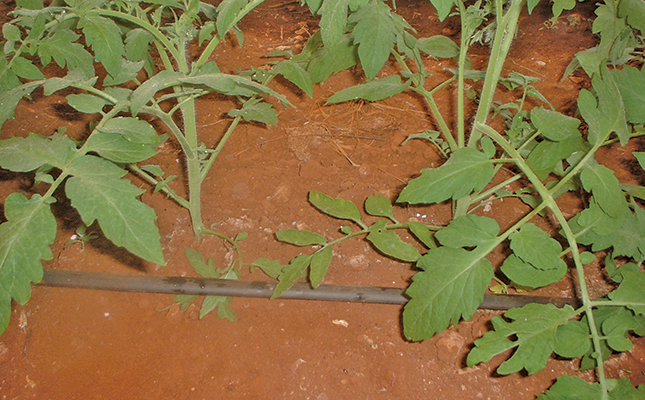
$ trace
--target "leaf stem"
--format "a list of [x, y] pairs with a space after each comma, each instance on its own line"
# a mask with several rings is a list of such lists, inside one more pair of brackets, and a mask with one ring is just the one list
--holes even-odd
[[203, 182], [214, 162], [217, 157], [225, 144], [242, 118], [241, 116], [237, 116], [231, 123], [229, 127], [222, 138], [221, 138], [216, 147], [210, 154], [206, 162], [202, 168], [201, 173], [201, 177], [200, 181]]

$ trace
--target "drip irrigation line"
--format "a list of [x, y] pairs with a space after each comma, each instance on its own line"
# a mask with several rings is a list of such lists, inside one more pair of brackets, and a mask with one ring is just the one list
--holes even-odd
[[[43, 279], [39, 284], [45, 286], [131, 292], [240, 297], [270, 298], [277, 283], [257, 281], [242, 281], [206, 278], [176, 277], [121, 274], [45, 269]], [[357, 286], [321, 285], [313, 290], [307, 283], [296, 283], [292, 288], [282, 294], [281, 299], [369, 303], [404, 305], [409, 299], [404, 293], [405, 289], [389, 287], [363, 287]], [[560, 307], [568, 304], [576, 308], [580, 305], [579, 299], [554, 297], [494, 294], [486, 293], [479, 309], [504, 310], [523, 306], [530, 303], [553, 304]]]

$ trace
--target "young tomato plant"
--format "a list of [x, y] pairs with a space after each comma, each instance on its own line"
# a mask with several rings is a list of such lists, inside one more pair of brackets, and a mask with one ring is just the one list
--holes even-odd
[[[13, 19], [2, 27], [3, 51], [0, 55], [0, 126], [13, 115], [18, 104], [41, 87], [45, 97], [66, 89], [68, 104], [79, 112], [95, 116], [86, 140], [78, 142], [61, 133], [48, 136], [36, 133], [0, 141], [0, 168], [17, 172], [35, 172], [35, 182], [48, 186], [46, 192], [28, 198], [20, 193], [11, 194], [5, 201], [6, 222], [0, 225], [0, 332], [9, 322], [11, 298], [23, 304], [30, 297], [30, 283], [40, 281], [43, 275], [41, 260], [51, 259], [50, 247], [56, 236], [57, 224], [50, 208], [58, 188], [64, 186], [66, 195], [88, 227], [97, 220], [104, 235], [115, 244], [142, 258], [158, 264], [165, 264], [154, 211], [137, 198], [144, 192], [123, 177], [129, 170], [139, 175], [189, 211], [195, 236], [199, 239], [204, 234], [215, 234], [236, 246], [236, 242], [205, 228], [201, 211], [201, 186], [216, 157], [241, 120], [276, 124], [277, 111], [262, 98], [270, 95], [287, 106], [287, 99], [265, 86], [276, 74], [281, 74], [311, 94], [311, 83], [301, 81], [298, 66], [287, 61], [277, 65], [273, 71], [260, 74], [231, 75], [220, 72], [217, 63], [210, 60], [213, 51], [229, 31], [233, 31], [241, 44], [244, 38], [235, 24], [264, 0], [226, 0], [215, 6], [196, 0], [154, 0], [147, 2], [120, 0], [55, 0], [45, 7], [41, 1], [18, 0]], [[199, 141], [195, 100], [212, 92], [234, 97], [240, 106], [227, 114], [231, 117], [229, 128], [212, 150]], [[170, 136], [159, 132], [168, 132], [181, 147], [186, 161], [188, 196], [184, 199], [167, 184], [174, 176], [166, 177], [158, 165], [138, 165], [155, 155], [157, 147]], [[56, 68], [47, 68], [54, 61], [65, 76], [52, 76]], [[97, 74], [96, 62], [104, 68], [105, 74]]]
[[[359, 99], [376, 102], [409, 89], [423, 96], [439, 129], [418, 134], [412, 137], [431, 140], [448, 159], [441, 167], [425, 169], [399, 193], [396, 203], [429, 205], [452, 201], [453, 218], [447, 226], [430, 226], [417, 222], [398, 222], [389, 199], [375, 195], [366, 199], [365, 213], [382, 218], [368, 226], [354, 203], [312, 191], [308, 199], [314, 207], [331, 217], [349, 221], [356, 227], [342, 226], [340, 238], [330, 240], [314, 232], [295, 230], [278, 231], [278, 240], [299, 246], [318, 246], [314, 254], [297, 256], [286, 265], [262, 257], [252, 263], [279, 281], [273, 297], [278, 297], [299, 279], [308, 275], [312, 287], [320, 285], [330, 264], [335, 243], [362, 235], [381, 253], [403, 261], [414, 262], [417, 271], [406, 293], [410, 299], [403, 311], [404, 335], [412, 341], [426, 340], [463, 319], [471, 318], [494, 278], [504, 287], [540, 288], [562, 280], [571, 264], [583, 306], [579, 307], [532, 304], [508, 312], [492, 320], [493, 329], [475, 342], [466, 362], [470, 366], [489, 361], [493, 356], [513, 348], [513, 354], [496, 371], [505, 375], [524, 370], [531, 375], [541, 370], [552, 353], [565, 358], [581, 358], [581, 369], [596, 369], [597, 383], [590, 383], [576, 377], [562, 376], [540, 399], [579, 397], [594, 399], [642, 398], [645, 386], [634, 388], [628, 380], [607, 379], [603, 363], [612, 353], [626, 351], [633, 346], [627, 334], [645, 335], [645, 213], [640, 201], [645, 200], [645, 187], [620, 183], [610, 168], [597, 162], [594, 156], [600, 147], [644, 135], [645, 70], [624, 64], [633, 59], [638, 66], [644, 61], [634, 49], [642, 47], [645, 30], [645, 7], [640, 0], [607, 0], [597, 8], [593, 31], [600, 36], [600, 45], [577, 54], [568, 71], [582, 67], [592, 80], [592, 90], [581, 89], [577, 104], [582, 120], [556, 112], [532, 84], [537, 79], [514, 73], [502, 77], [502, 68], [518, 28], [518, 19], [525, 6], [530, 14], [539, 1], [478, 1], [470, 5], [460, 0], [432, 0], [442, 21], [453, 11], [461, 18], [461, 37], [459, 45], [443, 35], [416, 39], [412, 28], [382, 0], [343, 1], [306, 2], [312, 11], [321, 15], [321, 30], [310, 39], [302, 53], [290, 59], [303, 65], [315, 83], [338, 71], [360, 63], [368, 82], [339, 91], [328, 99], [327, 104]], [[495, 219], [476, 213], [482, 205], [510, 196], [520, 197], [532, 210], [503, 232]], [[605, 298], [591, 299], [583, 265], [604, 256], [606, 272], [616, 286]], [[428, 90], [423, 54], [455, 59], [454, 77]], [[454, 131], [433, 100], [436, 92], [451, 85], [457, 85], [457, 119]], [[491, 54], [485, 71], [471, 71], [467, 50], [476, 41], [490, 39]], [[555, 200], [567, 191], [580, 194], [588, 206], [569, 219]], [[474, 116], [466, 115], [465, 81], [482, 81]], [[522, 92], [520, 99], [504, 105], [494, 100], [499, 85]], [[512, 250], [496, 272], [487, 256], [502, 244]], [[377, 73], [391, 56], [399, 63], [401, 74], [376, 79]], [[426, 249], [422, 254], [393, 231], [406, 228]], [[548, 212], [557, 227], [553, 235], [534, 224]], [[505, 130], [499, 131], [490, 124], [491, 112], [506, 119]], [[555, 17], [576, 4], [557, 0], [552, 4]], [[526, 97], [532, 97], [548, 106], [530, 108]], [[645, 152], [633, 154], [645, 168]], [[512, 183], [523, 186], [514, 193], [506, 189]]]

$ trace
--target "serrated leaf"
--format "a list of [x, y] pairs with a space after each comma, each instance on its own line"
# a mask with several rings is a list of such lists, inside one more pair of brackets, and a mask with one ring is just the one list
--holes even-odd
[[451, 221], [449, 225], [435, 233], [435, 237], [439, 242], [445, 246], [457, 248], [462, 247], [473, 247], [493, 241], [495, 241], [500, 229], [498, 223], [493, 219], [488, 217], [468, 214]]
[[95, 75], [92, 56], [80, 43], [74, 43], [80, 36], [69, 30], [57, 30], [52, 37], [38, 43], [38, 55], [40, 56], [43, 66], [47, 66], [53, 58], [61, 68], [67, 67], [68, 70], [78, 70], [81, 75], [87, 78]]
[[304, 230], [289, 229], [287, 230], [283, 230], [276, 232], [276, 236], [278, 240], [284, 242], [299, 246], [322, 245], [326, 244], [324, 237], [319, 234], [312, 232]]
[[[309, 62], [306, 69], [310, 76], [313, 83], [319, 83], [324, 81], [331, 75], [356, 65], [359, 61], [357, 47], [354, 43], [351, 35], [343, 35], [337, 45], [333, 48], [323, 47], [318, 48], [311, 54]], [[314, 42], [318, 34], [314, 34], [310, 40]]]
[[277, 125], [277, 111], [270, 104], [262, 102], [250, 104], [245, 102], [242, 109], [240, 110], [233, 109], [228, 112], [228, 115], [234, 118], [240, 116], [247, 121], [254, 121], [271, 125]]
[[510, 235], [510, 247], [516, 256], [540, 270], [566, 269], [566, 265], [560, 256], [562, 249], [561, 245], [547, 233], [533, 224], [529, 223], [523, 225], [519, 232], [516, 232]]
[[581, 172], [580, 177], [582, 183], [585, 190], [590, 191], [593, 195], [596, 202], [601, 209], [610, 216], [616, 218], [625, 214], [628, 210], [628, 205], [624, 194], [619, 185], [619, 181], [614, 175], [614, 171], [602, 165], [597, 165], [594, 167], [585, 169]]
[[628, 24], [632, 27], [641, 31], [641, 34], [645, 34], [645, 5], [642, 1], [636, 0], [622, 0], [618, 5], [618, 16], [621, 18], [626, 18]]
[[73, 175], [66, 183], [65, 190], [73, 205], [79, 212], [84, 222], [88, 227], [97, 219], [105, 236], [117, 246], [122, 246], [134, 254], [149, 261], [163, 265], [165, 263], [160, 242], [160, 235], [155, 223], [156, 215], [151, 208], [136, 198], [144, 192], [129, 181], [122, 178], [127, 172], [108, 161], [92, 156], [86, 155], [75, 159], [67, 172]]
[[589, 383], [575, 376], [563, 375], [557, 378], [556, 383], [543, 394], [538, 397], [537, 400], [600, 400], [602, 397], [602, 390], [599, 383]]
[[364, 206], [365, 210], [369, 215], [385, 217], [390, 218], [394, 218], [393, 213], [392, 205], [389, 199], [383, 196], [378, 195], [376, 196], [371, 196], [366, 199]]
[[319, 24], [322, 36], [322, 40], [325, 46], [331, 49], [337, 45], [340, 41], [341, 36], [344, 34], [345, 26], [347, 22], [348, 4], [348, 0], [325, 0], [320, 8], [317, 12], [322, 16]]
[[108, 73], [113, 76], [117, 76], [120, 71], [122, 63], [122, 59], [125, 54], [125, 49], [120, 28], [113, 20], [96, 15], [85, 15], [79, 20], [78, 27], [82, 29], [85, 36], [87, 45], [91, 46], [97, 60], [102, 63]]
[[152, 125], [146, 121], [131, 117], [118, 117], [109, 120], [100, 128], [102, 132], [113, 133], [119, 134], [129, 141], [134, 143], [145, 144], [151, 144], [155, 145], [161, 143], [161, 139]]
[[238, 18], [241, 10], [248, 4], [248, 0], [224, 0], [217, 6], [217, 16], [216, 25], [218, 34], [223, 38], [226, 34], [233, 26]]
[[227, 319], [232, 322], [236, 322], [236, 316], [235, 314], [228, 304], [232, 299], [231, 297], [219, 296], [205, 296], [200, 309], [199, 314], [199, 319], [201, 319], [209, 313], [216, 309], [218, 318], [223, 319]]
[[29, 95], [39, 86], [45, 82], [41, 81], [34, 81], [15, 87], [8, 91], [0, 92], [0, 129], [5, 121], [14, 117], [14, 112], [17, 105], [22, 98]]
[[83, 72], [77, 69], [69, 72], [66, 77], [60, 78], [51, 78], [46, 80], [43, 88], [45, 96], [49, 96], [57, 91], [62, 90], [71, 86], [78, 85], [86, 85], [93, 86], [99, 78], [95, 76], [88, 79]]
[[407, 227], [414, 236], [429, 249], [438, 248], [430, 229], [428, 226], [422, 223], [414, 221], [407, 222]]
[[309, 201], [318, 209], [324, 213], [339, 219], [344, 219], [353, 221], [360, 225], [362, 224], [360, 213], [355, 204], [349, 201], [340, 198], [336, 199], [316, 191], [310, 191], [309, 196]]
[[459, 56], [459, 49], [458, 45], [446, 36], [437, 35], [426, 38], [420, 38], [416, 43], [416, 47], [422, 52], [437, 58], [453, 58]]
[[101, 155], [102, 157], [114, 162], [127, 164], [140, 162], [149, 159], [158, 153], [154, 147], [148, 144], [132, 142], [126, 139], [121, 135], [116, 133], [100, 132], [94, 132], [87, 141], [86, 145], [89, 151], [94, 151]]
[[385, 63], [389, 59], [390, 53], [396, 40], [397, 30], [391, 15], [391, 8], [383, 2], [377, 1], [373, 1], [350, 16], [349, 23], [354, 23], [356, 24], [352, 32], [354, 36], [354, 43], [358, 45], [358, 53], [362, 68], [368, 80], [372, 80], [381, 69]]
[[407, 338], [414, 341], [425, 340], [446, 329], [451, 322], [455, 326], [461, 318], [470, 319], [483, 300], [485, 291], [493, 276], [492, 264], [485, 258], [483, 252], [469, 252], [461, 248], [457, 249], [441, 247], [430, 251], [418, 260], [417, 267], [425, 269], [412, 277], [413, 282], [405, 292], [411, 299], [405, 306], [403, 315], [404, 333]]
[[558, 327], [556, 334], [556, 343], [553, 351], [560, 356], [566, 358], [579, 358], [586, 354], [592, 349], [591, 336], [589, 330], [588, 324], [582, 321], [569, 321], [569, 322]]
[[124, 50], [127, 59], [134, 62], [147, 60], [150, 48], [149, 44], [155, 39], [148, 31], [140, 28], [129, 30], [126, 36]]
[[31, 80], [40, 79], [44, 79], [45, 77], [41, 71], [30, 61], [25, 58], [21, 57], [15, 57], [12, 62], [11, 70], [18, 76], [22, 78]]
[[72, 154], [76, 149], [74, 142], [66, 136], [60, 135], [56, 135], [49, 137], [44, 137], [31, 132], [26, 138], [14, 137], [6, 140], [0, 141], [0, 167], [11, 171], [20, 172], [27, 172], [32, 171], [44, 165], [49, 165], [61, 168], [67, 163]]
[[276, 287], [271, 297], [273, 299], [280, 297], [284, 292], [291, 288], [296, 281], [304, 276], [306, 270], [310, 264], [312, 256], [302, 255], [302, 254], [292, 259], [289, 265], [283, 267], [278, 278], [279, 282]]
[[271, 69], [271, 73], [281, 75], [294, 84], [303, 91], [311, 98], [313, 98], [313, 84], [309, 73], [298, 64], [290, 60], [283, 60]]
[[539, 179], [544, 180], [560, 165], [561, 161], [566, 159], [576, 152], [590, 148], [589, 144], [583, 139], [580, 133], [577, 131], [571, 133], [569, 137], [557, 142], [549, 140], [543, 140], [533, 149], [527, 158], [527, 163], [533, 172], [537, 175]]
[[623, 280], [618, 288], [609, 294], [608, 296], [612, 301], [630, 303], [626, 306], [638, 314], [645, 314], [645, 289], [645, 272], [640, 271], [636, 272], [628, 271], [623, 272]]
[[122, 84], [130, 81], [134, 81], [137, 77], [139, 72], [144, 66], [145, 62], [144, 61], [134, 62], [121, 58], [121, 67], [119, 68], [119, 72], [115, 75], [109, 75], [104, 78], [103, 83], [104, 86], [114, 86]]
[[315, 253], [312, 257], [310, 267], [310, 281], [313, 288], [317, 288], [322, 282], [328, 270], [332, 260], [333, 252], [332, 246], [326, 246]]
[[510, 280], [519, 285], [534, 288], [543, 287], [559, 281], [563, 278], [567, 271], [566, 265], [563, 261], [554, 269], [543, 270], [537, 268], [530, 264], [523, 261], [518, 257], [514, 255], [510, 255], [504, 262], [501, 268], [502, 271]]
[[455, 150], [448, 161], [439, 168], [429, 169], [422, 169], [420, 177], [411, 180], [398, 197], [397, 202], [407, 202], [413, 204], [425, 204], [438, 203], [451, 198], [458, 199], [472, 192], [482, 190], [494, 175], [494, 169], [490, 160], [482, 153], [470, 147]]
[[281, 264], [278, 260], [273, 260], [266, 258], [261, 258], [254, 261], [251, 265], [260, 268], [266, 274], [272, 278], [277, 279], [280, 274], [285, 266]]
[[[41, 281], [43, 274], [43, 270], [41, 260], [49, 260], [53, 257], [50, 247], [54, 242], [58, 225], [48, 203], [39, 195], [34, 195], [30, 200], [20, 193], [13, 193], [5, 199], [4, 210], [7, 221], [0, 225], [0, 299], [5, 309], [7, 297], [12, 298], [22, 304], [28, 301], [31, 293], [30, 283]], [[10, 315], [3, 312], [0, 318], [0, 327], [2, 331], [6, 326]]]
[[537, 108], [533, 108], [531, 112], [531, 121], [544, 137], [552, 141], [558, 142], [568, 138], [577, 133], [580, 122], [578, 119], [566, 116], [558, 112], [547, 110], [542, 107]]
[[198, 274], [203, 277], [208, 278], [218, 278], [219, 276], [215, 269], [214, 261], [210, 258], [208, 264], [201, 253], [192, 249], [185, 247], [184, 249], [186, 257], [189, 263]]
[[196, 295], [175, 295], [172, 299], [180, 305], [180, 309], [181, 311], [185, 311], [190, 305], [192, 303], [200, 296]]
[[645, 123], [645, 71], [637, 69], [631, 66], [625, 65], [622, 70], [618, 69], [612, 70], [612, 74], [624, 101], [625, 109], [628, 121], [635, 124]]
[[102, 98], [93, 95], [85, 94], [73, 94], [66, 96], [69, 105], [75, 109], [80, 112], [89, 114], [102, 112], [103, 108], [108, 102]]
[[640, 314], [636, 315], [625, 308], [619, 307], [618, 312], [613, 315], [602, 322], [601, 328], [608, 346], [614, 351], [623, 352], [633, 348], [633, 343], [628, 338], [629, 331], [632, 331], [641, 336], [645, 333], [645, 315]]
[[[467, 358], [467, 364], [471, 367], [481, 362], [488, 362], [494, 355], [516, 347], [515, 353], [498, 367], [497, 373], [507, 375], [524, 369], [530, 374], [534, 374], [544, 368], [556, 345], [556, 333], [559, 327], [567, 323], [570, 318], [576, 315], [575, 309], [568, 305], [560, 309], [551, 304], [540, 304], [532, 303], [523, 307], [509, 310], [504, 315], [509, 322], [499, 316], [493, 318], [492, 323], [496, 330], [486, 333], [482, 338], [475, 340], [475, 347], [470, 352]], [[508, 336], [515, 336], [516, 340], [510, 340]]]
[[386, 221], [380, 220], [370, 227], [370, 233], [367, 235], [366, 239], [370, 242], [381, 252], [398, 260], [409, 262], [416, 262], [421, 256], [414, 246], [408, 243], [402, 241], [400, 237], [395, 233], [385, 229]]
[[409, 80], [403, 83], [398, 75], [392, 75], [385, 78], [379, 79], [375, 79], [367, 83], [347, 88], [340, 91], [329, 97], [325, 104], [334, 104], [352, 100], [361, 99], [372, 102], [382, 100], [396, 95], [402, 92], [410, 86]]

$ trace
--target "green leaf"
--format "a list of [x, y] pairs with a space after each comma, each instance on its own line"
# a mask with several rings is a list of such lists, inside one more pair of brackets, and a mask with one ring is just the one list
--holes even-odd
[[602, 396], [602, 390], [599, 383], [589, 383], [575, 376], [563, 375], [559, 377], [554, 385], [542, 395], [537, 398], [537, 400], [601, 400]]
[[363, 225], [359, 211], [354, 203], [343, 199], [335, 199], [320, 192], [314, 191], [310, 191], [309, 196], [309, 200], [317, 209], [326, 214], [339, 219], [344, 219], [354, 221], [359, 225]]
[[382, 100], [396, 95], [402, 92], [410, 86], [410, 82], [401, 83], [401, 78], [397, 75], [392, 75], [382, 79], [375, 79], [370, 82], [363, 84], [347, 88], [340, 91], [329, 97], [325, 104], [334, 104], [352, 100], [361, 99], [372, 102]]
[[[481, 362], [487, 362], [494, 356], [512, 348], [516, 348], [514, 355], [498, 367], [497, 373], [507, 375], [524, 369], [530, 374], [534, 374], [544, 368], [556, 345], [556, 333], [559, 327], [567, 323], [569, 319], [576, 315], [575, 309], [568, 305], [560, 309], [551, 304], [540, 304], [532, 303], [523, 307], [509, 310], [504, 315], [508, 322], [500, 316], [493, 318], [492, 322], [494, 329], [475, 341], [475, 347], [470, 352], [467, 358], [467, 365], [471, 367]], [[517, 340], [510, 340], [509, 336], [514, 336]]]
[[180, 305], [180, 309], [181, 311], [185, 311], [199, 296], [195, 295], [174, 295], [172, 299]]
[[10, 23], [5, 23], [2, 27], [2, 33], [4, 37], [7, 41], [12, 41], [16, 42], [21, 40], [21, 35], [20, 28]]
[[531, 112], [531, 120], [537, 129], [541, 131], [541, 134], [549, 140], [558, 142], [568, 138], [577, 133], [580, 122], [578, 119], [566, 116], [558, 112], [547, 110], [542, 107], [538, 108], [533, 108]]
[[386, 217], [391, 219], [394, 218], [393, 213], [392, 205], [389, 199], [383, 196], [378, 195], [376, 196], [371, 196], [366, 199], [364, 206], [366, 212], [370, 215], [377, 216]]
[[[6, 306], [6, 301], [10, 297], [22, 304], [28, 301], [31, 293], [30, 283], [41, 281], [43, 274], [41, 260], [50, 260], [54, 257], [49, 247], [54, 243], [57, 229], [56, 221], [47, 201], [39, 195], [34, 195], [30, 200], [20, 193], [13, 193], [5, 199], [4, 209], [7, 222], [0, 225], [0, 301], [4, 302], [3, 310]], [[0, 319], [0, 332], [6, 328], [10, 315], [2, 311]]]
[[22, 98], [29, 95], [39, 86], [44, 82], [42, 81], [33, 81], [35, 82], [30, 82], [0, 93], [0, 129], [5, 121], [14, 117], [14, 112], [17, 105]]
[[645, 34], [645, 5], [642, 1], [636, 0], [621, 0], [618, 5], [618, 16], [621, 18], [626, 18], [628, 24], [632, 27], [641, 31], [641, 35]]
[[28, 172], [39, 168], [44, 165], [48, 165], [63, 168], [77, 148], [73, 141], [66, 136], [60, 135], [56, 135], [49, 137], [44, 137], [31, 132], [26, 138], [14, 137], [6, 140], [0, 141], [0, 167], [9, 170], [17, 172]]
[[32, 10], [39, 10], [43, 8], [43, 1], [41, 0], [16, 0], [16, 4], [20, 7], [21, 7]]
[[448, 226], [442, 229], [435, 234], [435, 238], [444, 246], [457, 248], [462, 247], [473, 247], [488, 243], [494, 242], [499, 234], [500, 227], [494, 219], [488, 217], [469, 214], [452, 220]]
[[121, 135], [130, 142], [142, 144], [160, 144], [162, 140], [152, 125], [146, 121], [131, 117], [118, 117], [109, 120], [100, 128], [102, 132], [112, 133], [116, 133]]
[[189, 263], [198, 274], [203, 277], [208, 278], [218, 278], [219, 276], [215, 269], [214, 261], [211, 257], [207, 263], [201, 253], [192, 249], [186, 247], [184, 248], [186, 257]]
[[313, 288], [317, 288], [322, 282], [328, 270], [332, 260], [333, 252], [332, 246], [326, 246], [315, 253], [312, 257], [310, 267], [310, 281]]
[[501, 270], [510, 280], [519, 285], [534, 288], [543, 287], [556, 282], [563, 278], [567, 271], [566, 264], [558, 262], [558, 266], [554, 269], [543, 270], [523, 261], [518, 257], [514, 255], [510, 255], [503, 263]]
[[78, 43], [74, 43], [80, 36], [69, 30], [57, 30], [54, 35], [46, 40], [40, 41], [38, 45], [38, 55], [40, 56], [43, 66], [47, 66], [53, 57], [59, 67], [63, 68], [66, 66], [70, 71], [78, 69], [81, 74], [86, 78], [94, 76], [95, 72], [93, 64], [94, 60], [91, 54], [85, 50], [84, 46]]
[[446, 36], [437, 35], [426, 38], [420, 38], [416, 43], [416, 47], [422, 52], [437, 58], [453, 58], [459, 56], [459, 48], [457, 44]]
[[340, 43], [340, 39], [344, 32], [347, 21], [348, 5], [348, 0], [325, 0], [320, 8], [317, 12], [322, 16], [319, 24], [322, 36], [322, 40], [325, 46], [331, 49]]
[[311, 98], [313, 98], [313, 84], [309, 73], [298, 64], [290, 60], [283, 60], [271, 69], [271, 74], [281, 75], [286, 79], [294, 84], [303, 91]]
[[133, 81], [137, 78], [139, 71], [144, 67], [145, 61], [133, 62], [122, 58], [121, 61], [121, 66], [118, 73], [115, 75], [109, 75], [104, 78], [103, 83], [104, 86], [114, 86], [122, 84], [131, 81]]
[[645, 314], [645, 289], [645, 272], [640, 271], [636, 272], [626, 271], [623, 274], [623, 280], [618, 288], [612, 292], [608, 296], [612, 301], [630, 303], [626, 306], [638, 314]]
[[455, 326], [461, 318], [470, 319], [483, 300], [484, 293], [493, 276], [492, 264], [485, 258], [484, 252], [469, 252], [463, 249], [441, 247], [430, 251], [418, 260], [417, 267], [425, 269], [412, 277], [413, 282], [405, 293], [411, 298], [405, 306], [403, 315], [404, 333], [407, 338], [414, 341], [425, 340], [446, 329], [451, 322]]
[[159, 91], [178, 84], [178, 78], [184, 75], [177, 72], [165, 70], [163, 70], [146, 81], [135, 90], [134, 91], [131, 98], [131, 110], [135, 116], [151, 99], [154, 99], [154, 95]]
[[642, 169], [645, 170], [645, 152], [632, 152], [633, 155], [637, 160]]
[[411, 233], [423, 244], [429, 249], [438, 248], [430, 229], [428, 226], [422, 223], [414, 221], [407, 222], [407, 226]]
[[[307, 66], [307, 71], [310, 75], [313, 83], [319, 83], [324, 81], [331, 75], [356, 65], [359, 61], [357, 47], [354, 43], [351, 35], [343, 35], [337, 45], [333, 48], [321, 47], [312, 52], [309, 62]], [[318, 34], [314, 34], [310, 40], [314, 42]]]
[[149, 159], [158, 153], [152, 145], [132, 142], [124, 138], [121, 134], [104, 132], [94, 132], [90, 137], [86, 144], [88, 151], [94, 151], [101, 155], [102, 157], [114, 162], [127, 164], [140, 162]]
[[122, 59], [125, 54], [125, 49], [120, 28], [113, 20], [96, 15], [85, 15], [79, 20], [78, 27], [82, 29], [85, 36], [87, 45], [91, 46], [97, 60], [102, 63], [108, 73], [113, 76], [117, 76], [120, 71], [122, 63]]
[[581, 172], [580, 177], [582, 183], [585, 190], [590, 191], [593, 195], [596, 202], [605, 213], [614, 218], [624, 215], [628, 210], [628, 205], [624, 194], [619, 185], [619, 181], [614, 175], [614, 171], [602, 165], [597, 165], [594, 167], [585, 169]]
[[645, 71], [626, 65], [622, 70], [618, 69], [612, 70], [612, 74], [624, 101], [625, 108], [628, 121], [635, 124], [640, 124], [645, 123]]
[[304, 230], [289, 229], [287, 230], [283, 230], [276, 232], [276, 236], [278, 240], [284, 242], [299, 246], [322, 245], [326, 244], [324, 237], [316, 233]]
[[557, 142], [549, 140], [543, 140], [532, 150], [526, 160], [532, 171], [542, 180], [546, 179], [561, 163], [561, 161], [566, 159], [574, 153], [578, 151], [590, 148], [589, 144], [583, 139], [581, 133], [577, 132], [571, 132], [570, 137]]
[[379, 1], [371, 1], [369, 4], [351, 15], [349, 19], [349, 23], [356, 23], [352, 33], [354, 36], [354, 43], [358, 45], [358, 52], [361, 65], [368, 80], [372, 80], [381, 69], [385, 63], [389, 59], [390, 53], [396, 40], [397, 30], [392, 17], [390, 7], [383, 2]]
[[232, 300], [232, 297], [218, 296], [205, 296], [199, 314], [199, 319], [201, 319], [209, 313], [216, 309], [218, 318], [222, 319], [226, 319], [232, 322], [236, 322], [236, 316], [234, 312], [228, 303]]
[[[44, 95], [49, 96], [58, 91], [70, 87], [70, 86], [83, 85], [93, 86], [99, 78], [95, 76], [87, 78], [83, 72], [78, 69], [69, 72], [68, 75], [62, 78], [51, 78], [46, 80], [44, 86]], [[108, 92], [109, 88], [104, 90]]]
[[288, 266], [284, 266], [278, 277], [279, 282], [276, 287], [271, 297], [273, 299], [280, 297], [284, 292], [291, 288], [296, 281], [304, 276], [306, 270], [309, 266], [312, 258], [312, 256], [300, 255], [292, 259]]
[[444, 20], [448, 15], [454, 4], [454, 0], [430, 0], [433, 6], [436, 8], [439, 18], [440, 21], [444, 21]]
[[410, 181], [400, 194], [396, 202], [408, 202], [414, 204], [425, 204], [438, 203], [451, 198], [458, 199], [474, 191], [478, 191], [484, 188], [494, 175], [494, 168], [489, 159], [482, 153], [470, 147], [455, 150], [448, 161], [439, 168], [421, 170], [421, 176]]
[[160, 242], [160, 234], [155, 224], [156, 216], [151, 208], [137, 199], [144, 191], [136, 187], [129, 180], [121, 179], [127, 172], [108, 161], [92, 156], [87, 155], [74, 159], [68, 171], [73, 177], [67, 180], [65, 190], [73, 205], [79, 212], [84, 222], [88, 227], [97, 219], [106, 237], [118, 246], [122, 246], [134, 254], [149, 261], [163, 265], [165, 263]]
[[216, 23], [217, 31], [222, 39], [233, 26], [243, 8], [248, 4], [248, 0], [224, 0], [217, 6], [217, 18]]
[[403, 242], [399, 236], [393, 232], [385, 229], [386, 221], [382, 220], [377, 222], [370, 227], [370, 232], [367, 236], [366, 239], [370, 242], [380, 251], [385, 254], [398, 260], [409, 262], [416, 262], [421, 256], [414, 246], [408, 243]]
[[262, 102], [246, 102], [241, 110], [232, 109], [228, 113], [229, 116], [234, 117], [240, 116], [247, 121], [255, 121], [272, 125], [277, 125], [277, 111], [270, 104]]
[[591, 337], [588, 324], [582, 321], [569, 321], [569, 322], [558, 327], [556, 334], [556, 343], [553, 351], [560, 356], [566, 358], [579, 358], [590, 352], [592, 349]]
[[145, 30], [140, 28], [129, 30], [126, 36], [124, 50], [127, 59], [134, 62], [141, 61], [145, 61], [149, 55], [150, 45], [153, 42], [154, 38], [152, 34]]
[[11, 70], [18, 76], [22, 78], [31, 80], [40, 79], [44, 79], [45, 77], [39, 69], [30, 61], [25, 58], [21, 57], [14, 57], [12, 63]]
[[560, 244], [547, 233], [533, 224], [529, 223], [523, 225], [519, 232], [516, 232], [510, 235], [510, 247], [516, 256], [540, 270], [566, 269], [566, 265], [560, 255], [562, 248]]
[[103, 108], [108, 102], [102, 98], [93, 95], [85, 94], [73, 94], [66, 96], [69, 105], [75, 109], [80, 112], [89, 114], [102, 112]]
[[254, 261], [251, 265], [257, 267], [261, 268], [263, 272], [272, 278], [277, 279], [280, 274], [285, 267], [285, 266], [281, 264], [278, 260], [273, 260], [266, 258], [261, 258]]
[[618, 307], [616, 313], [602, 322], [601, 328], [608, 346], [614, 351], [619, 352], [623, 352], [629, 350], [634, 347], [632, 341], [628, 339], [629, 332], [632, 331], [641, 336], [645, 334], [645, 315], [641, 314], [637, 315], [625, 308]]

